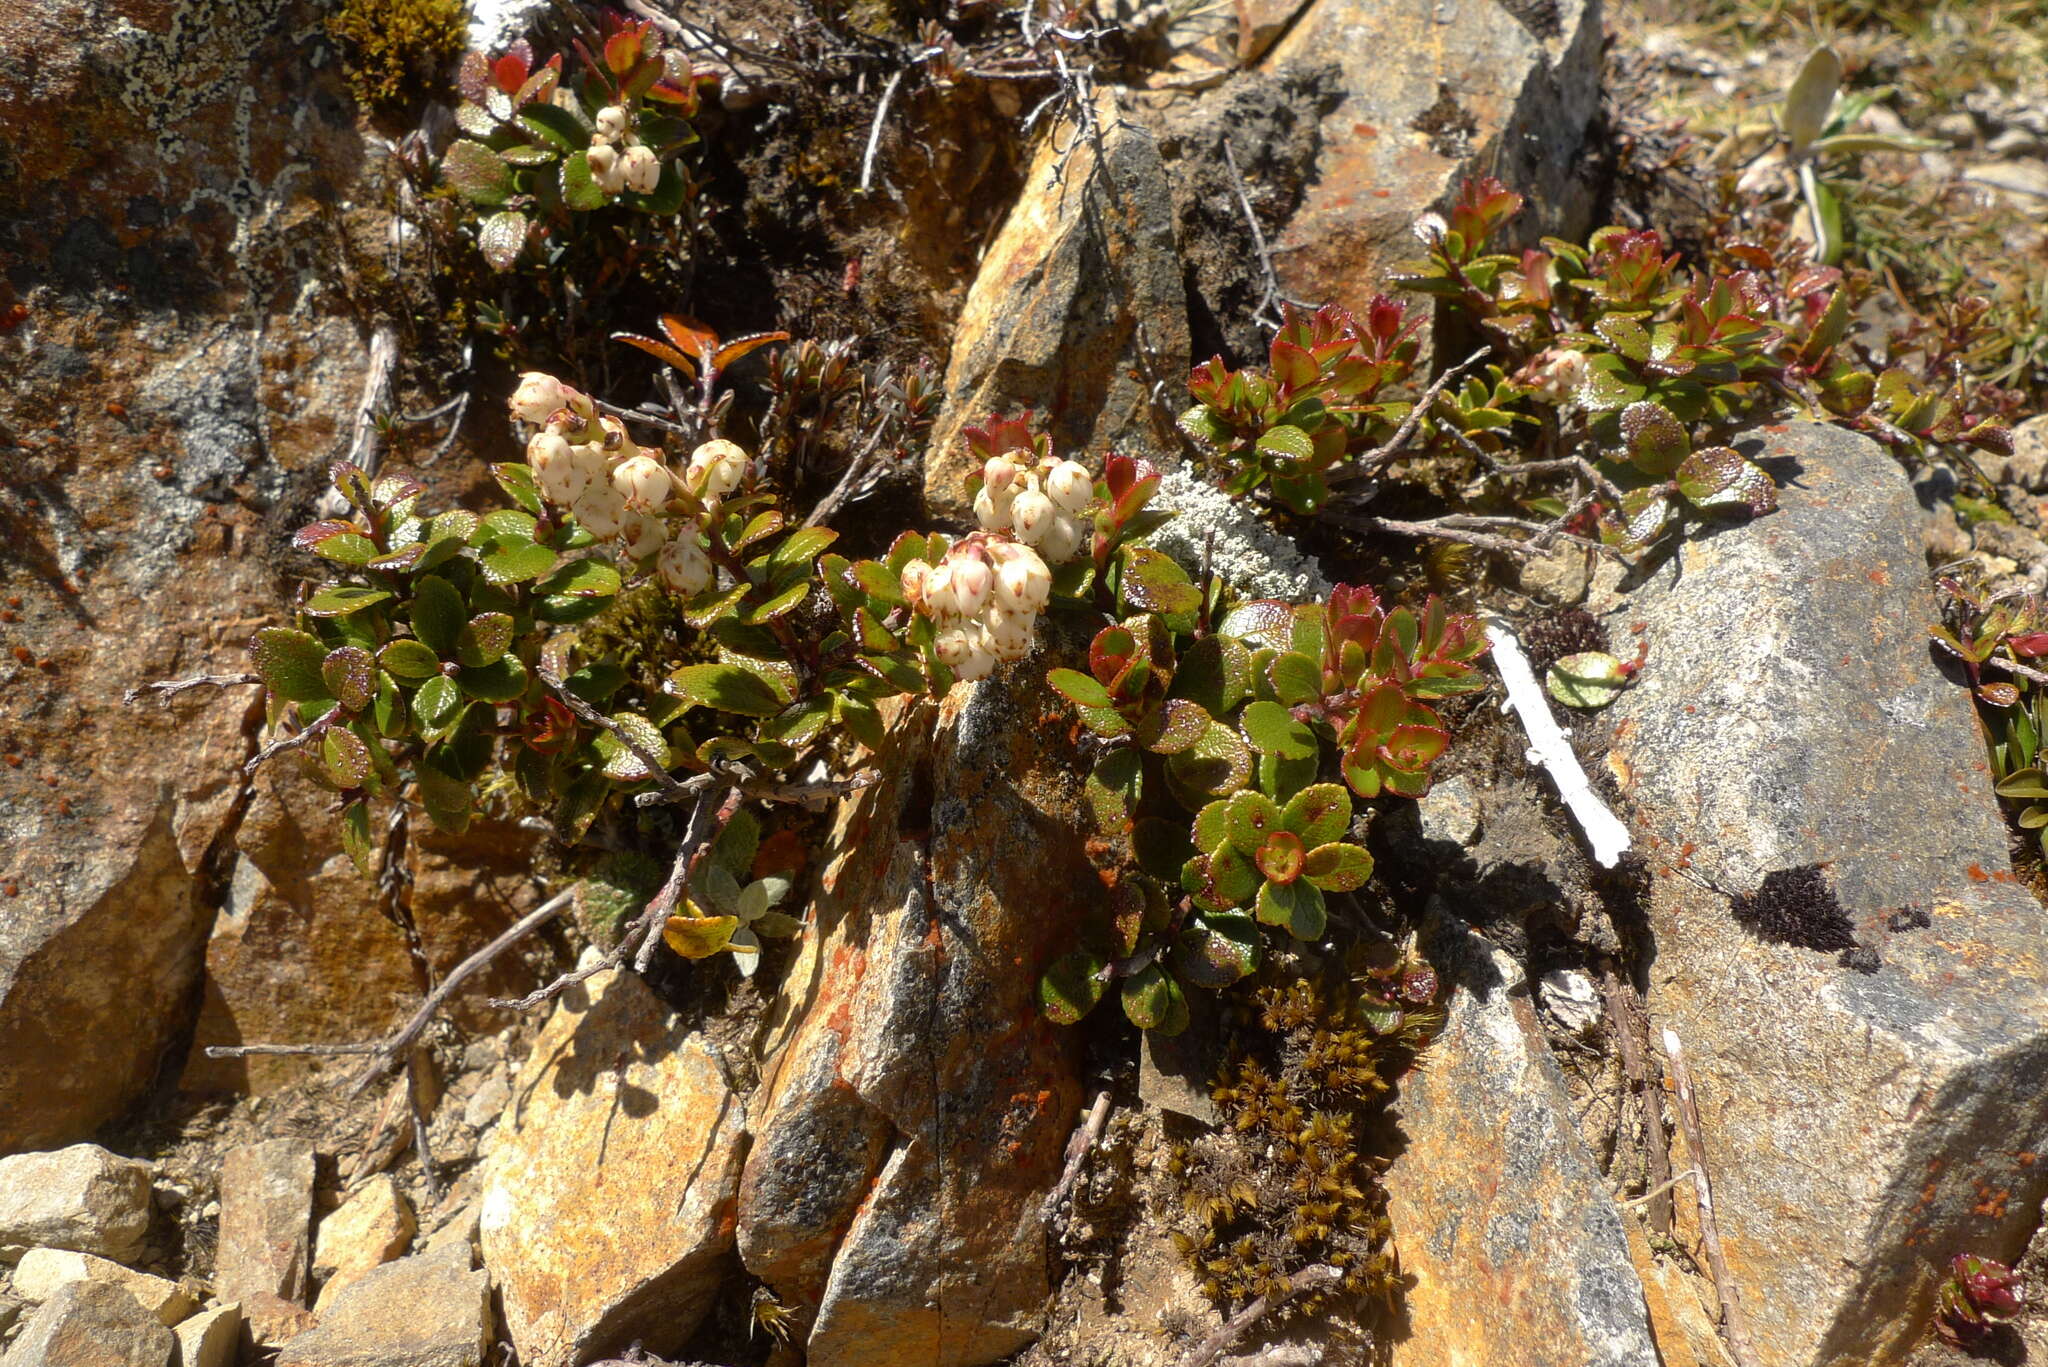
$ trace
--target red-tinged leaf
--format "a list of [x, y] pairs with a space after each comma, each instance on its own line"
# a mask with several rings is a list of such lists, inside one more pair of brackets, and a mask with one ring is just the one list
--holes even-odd
[[561, 54], [557, 53], [538, 71], [534, 72], [524, 81], [515, 95], [515, 104], [523, 106], [531, 101], [548, 99], [559, 84], [563, 64]]
[[695, 378], [696, 368], [691, 360], [666, 342], [632, 333], [617, 332], [610, 335], [611, 339], [629, 344], [681, 371], [686, 377]]
[[611, 35], [605, 43], [605, 64], [613, 74], [623, 76], [636, 66], [641, 56], [641, 33], [636, 29], [625, 29]]
[[1395, 727], [1385, 744], [1379, 747], [1379, 756], [1394, 769], [1413, 773], [1422, 772], [1446, 749], [1449, 739], [1448, 733], [1439, 727], [1405, 724]]
[[490, 265], [497, 271], [510, 270], [526, 245], [530, 225], [526, 217], [516, 210], [504, 210], [486, 219], [479, 231], [478, 241], [480, 251]]
[[1136, 739], [1143, 748], [1159, 754], [1175, 754], [1187, 749], [1202, 739], [1212, 719], [1206, 710], [1196, 703], [1183, 699], [1168, 699], [1136, 729]]
[[679, 351], [694, 357], [701, 358], [714, 355], [720, 346], [717, 332], [689, 315], [665, 314], [659, 319], [662, 330]]
[[492, 67], [492, 75], [497, 88], [508, 94], [514, 94], [521, 90], [530, 73], [530, 50], [521, 42], [496, 59]]
[[1259, 869], [1269, 882], [1284, 884], [1292, 882], [1303, 874], [1307, 851], [1301, 838], [1291, 832], [1281, 830], [1270, 834], [1254, 856]]
[[482, 53], [470, 52], [465, 54], [458, 71], [457, 88], [462, 98], [472, 104], [481, 104], [491, 88], [492, 80], [491, 62]]
[[1410, 705], [1401, 688], [1394, 683], [1384, 683], [1365, 696], [1357, 712], [1361, 737], [1370, 737], [1376, 745], [1379, 738], [1387, 736], [1406, 721]]
[[1271, 346], [1270, 362], [1273, 379], [1287, 390], [1299, 390], [1314, 384], [1320, 377], [1320, 371], [1313, 356], [1304, 348], [1277, 337]]
[[329, 653], [321, 665], [321, 675], [327, 694], [335, 698], [345, 710], [351, 713], [359, 712], [366, 708], [374, 695], [376, 684], [376, 666], [374, 657], [367, 650], [357, 646], [343, 646]]
[[745, 336], [726, 343], [716, 351], [712, 359], [713, 368], [722, 370], [753, 351], [770, 344], [789, 340], [790, 333], [782, 331], [772, 331]]
[[2025, 658], [2037, 658], [2048, 654], [2048, 632], [2028, 632], [2009, 637], [2007, 642], [2015, 653]]
[[2008, 683], [1984, 683], [1978, 689], [1979, 698], [1996, 707], [2011, 707], [2019, 701], [2021, 695], [2017, 687]]

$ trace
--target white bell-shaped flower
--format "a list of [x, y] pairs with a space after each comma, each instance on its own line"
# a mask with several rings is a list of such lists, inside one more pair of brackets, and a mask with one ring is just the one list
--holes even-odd
[[543, 423], [556, 411], [567, 405], [567, 390], [557, 378], [541, 372], [523, 373], [519, 384], [508, 403], [513, 415], [527, 422]]
[[1058, 463], [1047, 475], [1044, 482], [1045, 492], [1063, 513], [1078, 516], [1090, 506], [1094, 498], [1093, 480], [1084, 466], [1075, 461], [1067, 460]]

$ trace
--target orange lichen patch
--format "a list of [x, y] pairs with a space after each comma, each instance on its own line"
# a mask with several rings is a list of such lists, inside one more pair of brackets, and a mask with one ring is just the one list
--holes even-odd
[[1980, 864], [1973, 862], [1966, 871], [1967, 877], [1973, 882], [1982, 883], [1990, 881], [1990, 875], [1984, 870]]
[[1975, 1185], [1979, 1199], [1971, 1208], [1973, 1214], [1992, 1219], [2002, 1219], [2011, 1195], [2007, 1189], [1992, 1187], [1981, 1181]]

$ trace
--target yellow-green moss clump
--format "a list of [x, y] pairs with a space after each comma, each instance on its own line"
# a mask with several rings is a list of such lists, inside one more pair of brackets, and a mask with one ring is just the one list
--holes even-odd
[[466, 0], [341, 0], [325, 22], [326, 29], [344, 48], [343, 71], [358, 102], [380, 110], [397, 109], [430, 92], [441, 83], [466, 46], [468, 7]]

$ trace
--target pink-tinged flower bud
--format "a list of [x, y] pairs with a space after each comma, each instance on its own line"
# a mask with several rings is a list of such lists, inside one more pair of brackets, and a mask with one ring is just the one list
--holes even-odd
[[993, 578], [989, 565], [977, 555], [956, 553], [947, 560], [951, 570], [951, 587], [960, 616], [971, 618], [979, 616], [988, 602]]
[[1038, 541], [1038, 548], [1046, 563], [1050, 565], [1063, 563], [1072, 558], [1081, 545], [1084, 535], [1082, 523], [1076, 518], [1063, 514], [1057, 514], [1049, 519], [1049, 524]]
[[927, 604], [928, 581], [932, 568], [929, 563], [921, 559], [913, 559], [906, 563], [899, 575], [906, 599], [913, 608], [923, 607]]
[[708, 556], [697, 543], [695, 524], [686, 524], [685, 528], [662, 548], [657, 564], [658, 573], [668, 588], [681, 595], [693, 596], [704, 591], [713, 581], [713, 568]]
[[1011, 527], [1017, 538], [1027, 544], [1038, 545], [1058, 511], [1046, 495], [1034, 488], [1027, 488], [1015, 496], [1011, 506]]
[[622, 422], [617, 418], [610, 415], [603, 415], [598, 419], [599, 441], [607, 455], [614, 463], [632, 458], [639, 455], [639, 448], [631, 439]]
[[665, 519], [653, 513], [629, 511], [624, 516], [622, 527], [622, 538], [629, 555], [636, 559], [653, 555], [663, 547], [667, 540], [667, 525]]
[[643, 146], [635, 145], [627, 147], [620, 157], [619, 166], [626, 188], [640, 194], [651, 194], [658, 184], [661, 174], [661, 164], [652, 149]]
[[665, 506], [673, 492], [673, 481], [669, 471], [659, 462], [643, 454], [634, 456], [621, 463], [612, 473], [612, 483], [625, 500], [629, 510], [636, 512], [654, 512]]
[[1060, 461], [1045, 478], [1045, 491], [1062, 512], [1078, 516], [1092, 504], [1094, 497], [1093, 481], [1085, 467], [1075, 461]]
[[1011, 545], [1003, 548], [1007, 553], [1001, 559], [994, 573], [993, 596], [997, 605], [1009, 612], [1035, 612], [1043, 608], [1049, 600], [1052, 582], [1050, 571], [1038, 553], [1022, 545]]
[[604, 139], [610, 140], [618, 138], [625, 130], [627, 122], [626, 110], [618, 105], [608, 105], [598, 111], [595, 120], [597, 134]]
[[690, 458], [686, 473], [686, 482], [705, 497], [722, 497], [738, 488], [743, 481], [750, 459], [745, 450], [730, 440], [716, 439], [699, 445]]
[[925, 582], [924, 597], [926, 610], [934, 619], [942, 622], [963, 616], [954, 587], [953, 562], [949, 559], [931, 568]]
[[985, 630], [973, 623], [964, 628], [971, 643], [971, 651], [967, 658], [955, 671], [962, 681], [975, 681], [986, 677], [993, 672], [997, 661], [996, 654]]
[[974, 508], [978, 522], [984, 530], [997, 531], [1008, 530], [1011, 524], [1012, 497], [1007, 490], [999, 494], [992, 491], [991, 487], [986, 485], [977, 493], [974, 503]]
[[578, 448], [572, 447], [561, 435], [542, 431], [529, 440], [527, 451], [528, 463], [542, 492], [548, 500], [558, 505], [571, 504], [589, 485], [589, 471], [577, 455]]
[[999, 660], [1012, 661], [1022, 659], [1030, 653], [1035, 643], [1036, 614], [1031, 612], [1013, 612], [993, 606], [988, 611], [983, 622], [992, 652]]
[[1014, 482], [1022, 469], [1017, 463], [1002, 456], [995, 456], [986, 461], [982, 473], [985, 488], [1000, 494], [1015, 494]]
[[593, 481], [580, 497], [574, 501], [570, 510], [577, 522], [601, 540], [617, 536], [622, 530], [627, 513], [623, 496], [607, 481]]
[[933, 649], [940, 662], [958, 672], [974, 654], [978, 644], [976, 634], [965, 626], [955, 626], [939, 632], [934, 640]]
[[568, 403], [568, 392], [556, 377], [540, 372], [522, 373], [520, 383], [507, 404], [514, 416], [531, 423], [543, 423], [557, 410], [562, 408]]
[[1563, 405], [1572, 400], [1590, 377], [1591, 369], [1585, 353], [1563, 348], [1553, 348], [1537, 356], [1515, 375], [1514, 379], [1528, 388], [1533, 395], [1553, 405]]
[[620, 151], [609, 143], [595, 143], [585, 152], [593, 183], [606, 194], [618, 194], [624, 187], [625, 174], [620, 162]]

